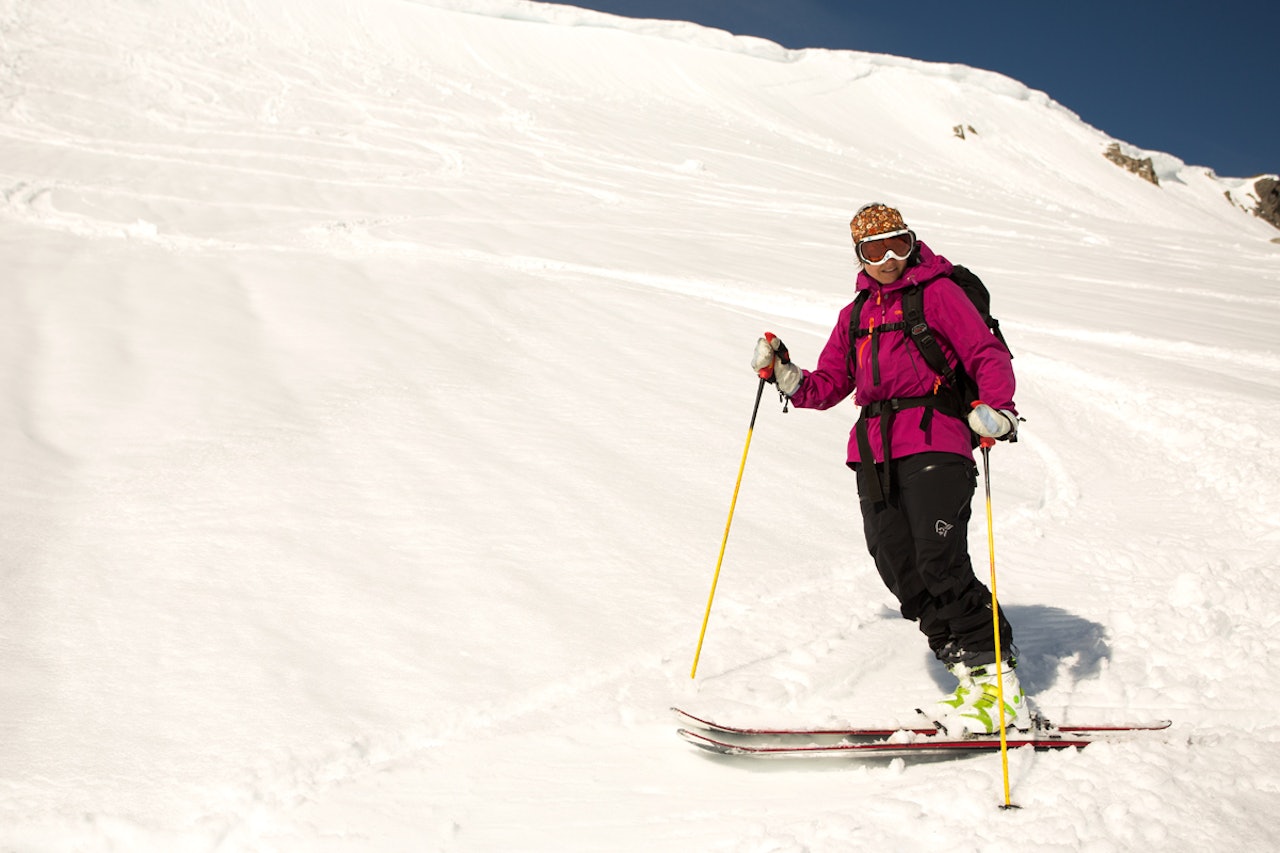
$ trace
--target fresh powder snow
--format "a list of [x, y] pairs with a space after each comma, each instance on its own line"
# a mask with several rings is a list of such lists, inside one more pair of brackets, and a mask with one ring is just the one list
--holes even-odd
[[[0, 231], [4, 471], [0, 563], [0, 851], [952, 851], [1273, 850], [1280, 793], [1280, 622], [1280, 232], [1240, 208], [1248, 184], [1154, 151], [1158, 187], [1103, 159], [1112, 139], [1042, 93], [989, 71], [858, 52], [791, 49], [689, 24], [632, 20], [520, 0], [97, 0], [0, 0]], [[1173, 720], [1167, 732], [1063, 753], [1010, 753], [1011, 810], [1004, 810], [999, 754], [938, 761], [733, 761], [706, 756], [678, 739], [670, 705], [748, 725], [904, 724], [951, 686], [913, 625], [900, 619], [867, 554], [844, 446], [857, 409], [785, 412], [770, 389], [758, 414], [697, 675], [689, 676], [755, 399], [749, 352], [768, 329], [810, 368], [854, 288], [850, 213], [872, 199], [895, 204], [930, 247], [984, 277], [1015, 356], [1022, 440], [991, 452], [998, 590], [1016, 629], [1022, 681], [1040, 712], [1062, 724]], [[983, 505], [970, 533], [980, 577], [989, 570]]]

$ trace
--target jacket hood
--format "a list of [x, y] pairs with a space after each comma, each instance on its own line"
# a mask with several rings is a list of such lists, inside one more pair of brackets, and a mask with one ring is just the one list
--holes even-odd
[[870, 276], [864, 269], [859, 272], [856, 289], [859, 291], [871, 289], [882, 289], [889, 292], [904, 289], [913, 285], [927, 282], [936, 278], [948, 276], [954, 267], [946, 258], [936, 254], [922, 241], [917, 240], [916, 247], [913, 256], [917, 259], [915, 263], [908, 267], [898, 280], [888, 285], [882, 285]]

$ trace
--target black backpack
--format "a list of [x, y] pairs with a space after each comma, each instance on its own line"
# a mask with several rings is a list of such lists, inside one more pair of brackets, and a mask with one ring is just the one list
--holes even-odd
[[[923, 290], [930, 282], [908, 286], [902, 293], [903, 322], [875, 327], [875, 335], [900, 331], [912, 340], [926, 363], [941, 379], [934, 393], [926, 396], [878, 401], [862, 407], [857, 428], [857, 436], [862, 460], [872, 459], [865, 421], [872, 417], [882, 417], [881, 429], [885, 459], [890, 457], [889, 440], [893, 418], [903, 409], [925, 407], [920, 426], [927, 429], [935, 409], [963, 420], [979, 396], [977, 385], [961, 364], [954, 368], [948, 363], [924, 315]], [[978, 311], [995, 337], [1009, 350], [998, 321], [990, 313], [990, 294], [981, 279], [966, 267], [955, 266], [947, 277], [959, 285]], [[870, 295], [870, 290], [863, 290], [856, 296], [850, 318], [849, 341], [849, 370], [852, 377], [857, 340], [872, 333], [859, 327], [862, 310]], [[891, 491], [892, 486], [887, 467], [882, 477], [872, 477], [871, 498], [878, 501]], [[873, 383], [879, 383], [878, 349], [871, 348]], [[975, 448], [979, 439], [974, 434], [972, 438]]]
[[[901, 331], [911, 338], [927, 365], [942, 378], [942, 384], [959, 392], [960, 412], [967, 412], [970, 404], [978, 399], [976, 383], [967, 373], [961, 364], [957, 370], [948, 363], [924, 315], [923, 304], [923, 290], [930, 282], [912, 285], [903, 291], [902, 300], [903, 322], [883, 325], [877, 328], [877, 334], [894, 331]], [[1001, 331], [999, 321], [990, 314], [990, 293], [980, 278], [967, 267], [956, 265], [947, 277], [959, 285], [984, 320], [994, 336], [1008, 349], [1007, 343]], [[862, 309], [870, 295], [870, 290], [863, 290], [856, 297], [850, 319], [850, 347], [851, 371], [857, 339], [869, 335], [869, 330], [859, 328]]]

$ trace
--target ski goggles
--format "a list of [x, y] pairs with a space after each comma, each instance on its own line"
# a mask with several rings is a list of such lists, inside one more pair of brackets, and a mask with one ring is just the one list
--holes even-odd
[[904, 261], [908, 259], [915, 246], [915, 235], [909, 230], [902, 230], [872, 237], [856, 244], [857, 255], [862, 262], [870, 264], [880, 264], [891, 258]]

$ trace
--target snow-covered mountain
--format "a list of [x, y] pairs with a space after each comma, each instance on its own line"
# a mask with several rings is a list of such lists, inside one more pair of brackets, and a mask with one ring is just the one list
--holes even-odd
[[[260, 4], [228, 0], [0, 2], [0, 261], [3, 265], [0, 618], [0, 848], [7, 850], [975, 850], [1270, 849], [1280, 776], [1276, 608], [1280, 601], [1280, 250], [1274, 229], [1231, 202], [1241, 183], [1152, 151], [1159, 187], [1103, 159], [1111, 139], [1041, 93], [989, 71], [856, 52], [796, 51], [687, 24], [636, 21], [519, 0], [318, 0]], [[812, 365], [853, 285], [849, 213], [872, 199], [895, 203], [932, 248], [984, 276], [1017, 359], [1024, 439], [992, 454], [999, 590], [1017, 629], [1023, 682], [1044, 714], [1063, 722], [1173, 718], [1167, 736], [1064, 754], [1013, 753], [1009, 766], [1018, 812], [1001, 812], [999, 757], [923, 763], [742, 766], [705, 759], [674, 737], [670, 704], [751, 722], [903, 722], [946, 683], [911, 625], [898, 618], [864, 550], [844, 445], [855, 409], [785, 413], [769, 399], [758, 420], [696, 681], [688, 677], [755, 392], [748, 351], [765, 328], [781, 334], [799, 364]], [[973, 536], [975, 562], [986, 566], [985, 529]]]

